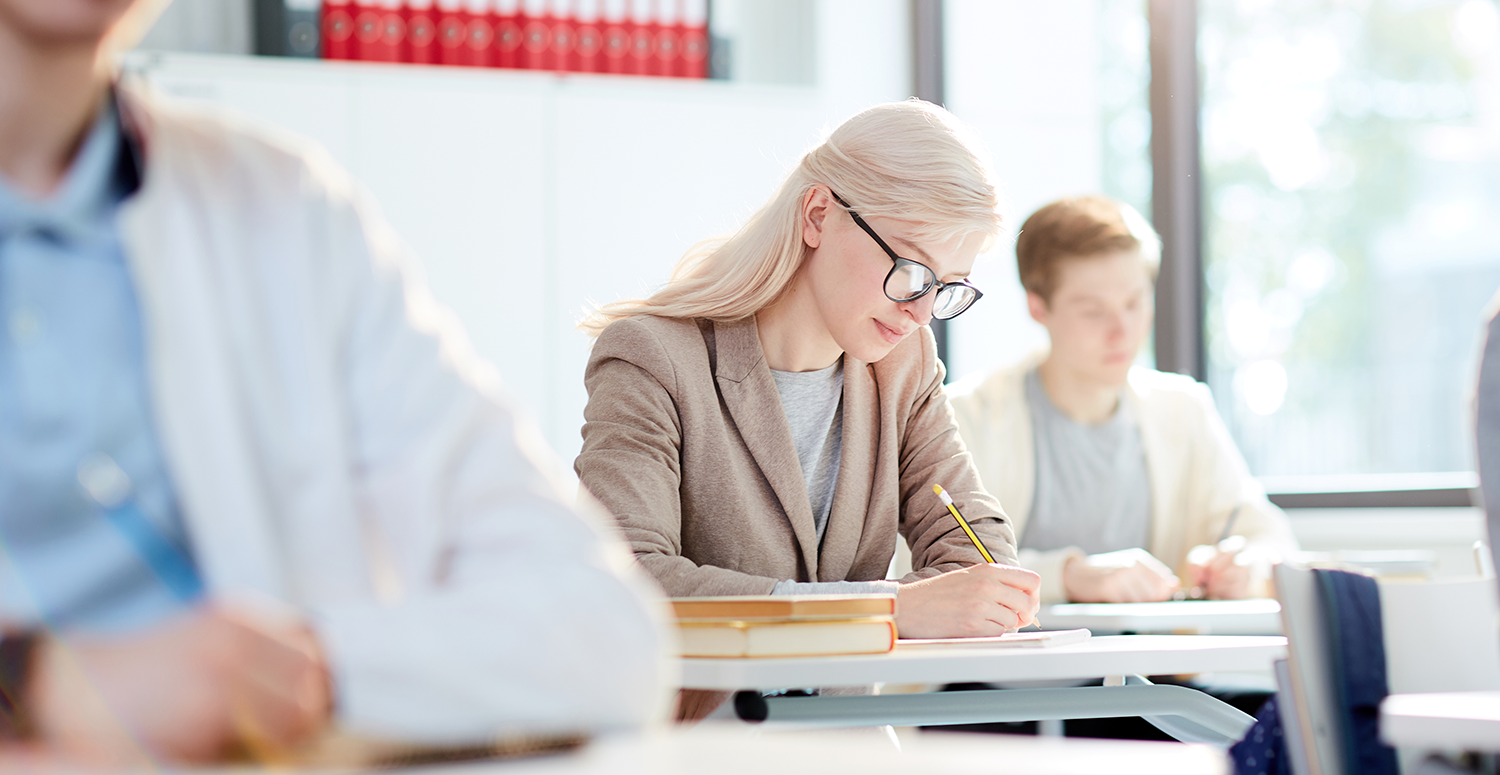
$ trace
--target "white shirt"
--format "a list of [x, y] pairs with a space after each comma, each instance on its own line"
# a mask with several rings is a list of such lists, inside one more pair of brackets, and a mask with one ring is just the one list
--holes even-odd
[[290, 604], [308, 615], [331, 662], [339, 722], [353, 731], [432, 741], [482, 740], [500, 731], [591, 730], [639, 725], [663, 711], [669, 682], [653, 587], [594, 519], [580, 514], [557, 480], [538, 432], [498, 397], [497, 380], [472, 352], [452, 317], [429, 297], [402, 245], [369, 202], [324, 154], [293, 139], [249, 129], [125, 90], [121, 102], [145, 156], [142, 188], [120, 211], [122, 242], [139, 291], [158, 433], [179, 494], [192, 546], [211, 597], [263, 596]]
[[[1257, 552], [1264, 555], [1296, 549], [1296, 542], [1284, 512], [1269, 502], [1260, 483], [1252, 476], [1216, 410], [1207, 387], [1186, 376], [1137, 368], [1131, 370], [1122, 397], [1138, 421], [1150, 484], [1151, 510], [1149, 541], [1144, 548], [1179, 574], [1185, 573], [1187, 551], [1197, 544], [1213, 544], [1236, 507], [1241, 507], [1232, 534], [1243, 535]], [[949, 392], [959, 429], [987, 491], [997, 498], [1010, 516], [1018, 535], [1023, 535], [1035, 495], [1036, 467], [1033, 433], [1023, 383], [1025, 374], [1046, 359], [1047, 352], [1037, 352], [1015, 365], [953, 385]], [[1044, 552], [1023, 549], [1018, 553], [1021, 565], [1042, 575], [1041, 598], [1044, 603], [1066, 601], [1061, 571], [1069, 558], [1084, 554], [1077, 547]]]

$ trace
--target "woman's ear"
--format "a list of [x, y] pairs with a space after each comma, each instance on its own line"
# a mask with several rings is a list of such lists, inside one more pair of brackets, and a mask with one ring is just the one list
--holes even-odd
[[804, 197], [801, 210], [801, 224], [803, 241], [810, 248], [815, 249], [819, 247], [833, 202], [827, 190], [817, 186], [809, 188]]

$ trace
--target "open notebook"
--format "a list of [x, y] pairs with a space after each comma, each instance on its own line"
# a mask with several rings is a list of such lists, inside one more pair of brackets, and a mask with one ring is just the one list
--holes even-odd
[[897, 649], [938, 647], [949, 648], [1002, 648], [1007, 647], [1030, 648], [1043, 648], [1081, 642], [1088, 639], [1092, 635], [1089, 629], [1080, 629], [1033, 632], [1014, 632], [998, 636], [961, 638], [914, 639], [898, 639]]

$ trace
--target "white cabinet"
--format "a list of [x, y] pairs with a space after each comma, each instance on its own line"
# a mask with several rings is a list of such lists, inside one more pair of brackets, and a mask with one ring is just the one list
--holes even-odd
[[539, 419], [544, 435], [566, 466], [577, 453], [585, 396], [582, 378], [590, 340], [573, 328], [588, 304], [644, 295], [665, 281], [678, 257], [696, 241], [731, 230], [765, 199], [830, 120], [815, 88], [384, 65], [265, 58], [137, 53], [127, 65], [166, 94], [218, 105], [260, 123], [300, 134], [323, 145], [371, 192], [394, 227], [422, 261], [433, 294], [460, 317], [479, 353], [494, 363], [511, 390]]

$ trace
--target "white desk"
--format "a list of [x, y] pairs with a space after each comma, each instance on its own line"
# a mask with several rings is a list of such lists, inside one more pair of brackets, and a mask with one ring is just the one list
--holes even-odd
[[1273, 599], [1250, 599], [1252, 600], [1174, 601], [1151, 603], [1094, 604], [1071, 603], [1043, 606], [1037, 615], [1045, 629], [1052, 630], [1087, 628], [1096, 633], [1168, 633], [1188, 631], [1204, 635], [1281, 635], [1280, 603]]
[[[863, 775], [900, 775], [994, 771], [1082, 775], [1105, 772], [1129, 775], [1226, 775], [1231, 771], [1223, 753], [1209, 747], [1155, 742], [1042, 739], [1000, 735], [926, 734], [902, 740], [900, 750], [890, 740], [845, 732], [764, 733], [759, 729], [726, 729], [705, 725], [603, 737], [572, 751], [520, 759], [456, 762], [386, 770], [394, 775], [657, 775], [825, 775], [848, 772]], [[147, 775], [161, 769], [105, 770], [33, 757], [23, 760], [0, 758], [0, 770], [45, 775]], [[200, 769], [168, 768], [184, 775], [310, 775], [354, 771], [348, 768], [235, 766]]]
[[1270, 669], [1272, 662], [1286, 655], [1286, 638], [1274, 636], [1197, 636], [1145, 635], [1137, 636], [1097, 636], [1080, 643], [1048, 648], [952, 648], [898, 649], [888, 654], [780, 659], [682, 659], [682, 685], [689, 688], [726, 690], [906, 683], [1006, 682], [1040, 680], [1105, 678], [1110, 676], [1183, 674]]
[[1043, 772], [1059, 775], [1095, 775], [1102, 772], [1147, 775], [1223, 775], [1231, 772], [1223, 752], [1206, 747], [1164, 743], [1046, 739], [995, 735], [925, 734], [903, 742], [899, 753], [891, 745], [867, 736], [825, 731], [811, 733], [748, 735], [744, 733], [701, 729], [595, 741], [577, 752], [542, 758], [440, 768], [440, 772], [491, 773], [498, 775], [714, 775], [826, 775], [830, 773], [858, 773], [862, 775], [904, 775], [970, 771]]
[[1123, 716], [1142, 716], [1180, 740], [1221, 744], [1238, 739], [1254, 719], [1202, 692], [1179, 686], [1157, 686], [1139, 676], [1265, 670], [1286, 653], [1286, 639], [1272, 636], [1101, 636], [1078, 644], [1049, 648], [973, 648], [897, 650], [889, 654], [788, 659], [682, 659], [683, 685], [689, 688], [725, 690], [864, 685], [882, 683], [938, 684], [964, 682], [1005, 682], [1104, 678], [1108, 686], [865, 696], [771, 697], [752, 709], [751, 718], [809, 726], [850, 726], [888, 724], [908, 726]]
[[1386, 743], [1395, 747], [1434, 750], [1459, 750], [1500, 754], [1500, 691], [1389, 695], [1381, 704], [1381, 737]]

